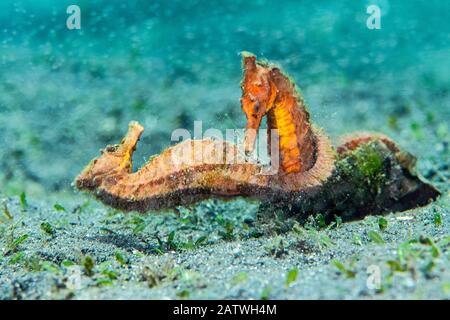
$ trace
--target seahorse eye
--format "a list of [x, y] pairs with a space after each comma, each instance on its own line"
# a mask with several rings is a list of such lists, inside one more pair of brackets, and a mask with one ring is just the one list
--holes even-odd
[[255, 113], [259, 113], [260, 109], [260, 105], [259, 101], [257, 101], [253, 108], [254, 108], [254, 111]]
[[119, 145], [109, 145], [106, 147], [106, 151], [109, 152], [115, 152], [117, 150], [118, 146]]

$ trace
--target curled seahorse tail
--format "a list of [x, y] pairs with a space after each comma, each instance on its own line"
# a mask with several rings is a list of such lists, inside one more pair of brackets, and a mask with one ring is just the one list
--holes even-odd
[[297, 194], [303, 193], [308, 194], [313, 194], [331, 177], [335, 169], [336, 152], [333, 147], [330, 140], [321, 128], [312, 126], [312, 134], [314, 138], [314, 148], [315, 160], [312, 166], [309, 170], [301, 172], [281, 175], [280, 182], [282, 187], [287, 193], [291, 192]]

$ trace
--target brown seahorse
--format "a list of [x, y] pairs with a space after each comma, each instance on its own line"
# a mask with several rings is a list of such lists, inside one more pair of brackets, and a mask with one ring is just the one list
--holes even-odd
[[[426, 203], [440, 195], [438, 191], [418, 178], [414, 172], [413, 157], [401, 151], [391, 139], [381, 135], [356, 135], [335, 150], [321, 130], [311, 125], [308, 112], [304, 102], [292, 81], [277, 66], [257, 61], [255, 55], [243, 53], [244, 78], [241, 84], [242, 91], [241, 106], [247, 118], [246, 132], [244, 142], [245, 156], [237, 146], [226, 141], [208, 140], [188, 140], [171, 147], [152, 159], [137, 172], [132, 172], [132, 155], [144, 128], [136, 122], [131, 122], [126, 135], [120, 144], [106, 147], [100, 157], [93, 160], [76, 179], [75, 183], [78, 189], [92, 192], [102, 201], [112, 207], [143, 212], [153, 209], [169, 208], [193, 203], [211, 196], [225, 197], [238, 196], [256, 197], [268, 203], [287, 203], [298, 208], [299, 212], [312, 212], [316, 210], [347, 211], [351, 212], [365, 208], [372, 208], [376, 211], [384, 211], [399, 204], [398, 209], [402, 210]], [[271, 175], [263, 174], [264, 167], [247, 159], [247, 154], [253, 151], [257, 130], [266, 115], [269, 134], [274, 128], [278, 134], [279, 146], [277, 154], [271, 154], [272, 161], [279, 156], [280, 171]], [[353, 181], [347, 170], [359, 170], [358, 159], [350, 161], [364, 147], [370, 157], [361, 165], [367, 167], [367, 177], [363, 176], [361, 181]], [[358, 203], [346, 199], [351, 188], [363, 190], [367, 195]], [[373, 189], [374, 174], [386, 177]], [[404, 200], [415, 194], [420, 194], [412, 200]], [[365, 184], [367, 179], [367, 188], [356, 184]]]

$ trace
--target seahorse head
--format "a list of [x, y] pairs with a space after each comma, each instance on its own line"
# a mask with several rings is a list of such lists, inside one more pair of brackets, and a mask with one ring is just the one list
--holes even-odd
[[119, 144], [107, 146], [105, 149], [101, 150], [101, 155], [90, 162], [76, 179], [75, 182], [76, 187], [81, 190], [85, 189], [92, 190], [99, 186], [106, 179], [116, 179], [120, 176], [132, 172], [132, 155], [135, 149], [137, 143], [144, 129], [143, 127], [136, 122], [130, 122], [128, 131], [125, 137]]
[[273, 106], [276, 96], [276, 88], [270, 77], [270, 69], [264, 64], [256, 61], [256, 57], [252, 54], [245, 52], [243, 54], [243, 67], [244, 73], [243, 80], [241, 83], [242, 94], [241, 101], [241, 107], [247, 118], [246, 132], [244, 144], [244, 148], [247, 153], [252, 152], [254, 147], [257, 131], [259, 129], [262, 119]]

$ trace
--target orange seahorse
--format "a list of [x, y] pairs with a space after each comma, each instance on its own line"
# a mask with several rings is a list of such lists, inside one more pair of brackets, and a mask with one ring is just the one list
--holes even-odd
[[[138, 171], [132, 172], [132, 155], [144, 128], [136, 122], [131, 122], [126, 135], [120, 144], [106, 147], [102, 152], [101, 156], [93, 160], [76, 179], [75, 184], [78, 189], [92, 192], [102, 201], [111, 206], [125, 210], [134, 210], [142, 212], [152, 209], [158, 209], [190, 204], [211, 196], [227, 197], [232, 196], [250, 196], [268, 200], [285, 198], [300, 201], [322, 193], [325, 185], [335, 173], [336, 158], [348, 151], [356, 149], [360, 145], [374, 140], [379, 141], [393, 153], [398, 151], [397, 147], [388, 137], [371, 135], [347, 141], [335, 152], [329, 140], [321, 130], [311, 125], [308, 112], [304, 102], [291, 80], [278, 67], [257, 61], [255, 56], [244, 52], [243, 57], [244, 78], [241, 84], [242, 91], [241, 106], [247, 118], [246, 132], [243, 146], [246, 155], [241, 155], [239, 147], [226, 141], [208, 140], [188, 140], [167, 149], [159, 155], [153, 158]], [[271, 175], [260, 174], [265, 170], [262, 165], [249, 161], [245, 156], [253, 151], [256, 138], [256, 130], [260, 127], [263, 116], [267, 116], [267, 126], [270, 135], [272, 129], [277, 129], [279, 144], [278, 154], [271, 154], [272, 160], [279, 156], [280, 168], [278, 173]], [[401, 192], [408, 194], [419, 187], [415, 186]], [[425, 199], [436, 198], [437, 191]], [[184, 161], [178, 161], [180, 156], [184, 157]]]

